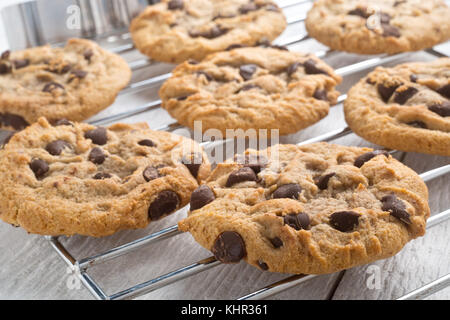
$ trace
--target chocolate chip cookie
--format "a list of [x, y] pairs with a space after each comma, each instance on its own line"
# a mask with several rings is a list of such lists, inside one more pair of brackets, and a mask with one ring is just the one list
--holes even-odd
[[179, 228], [183, 231], [189, 231], [202, 246], [211, 251], [218, 260], [224, 263], [236, 263], [243, 259], [253, 266], [273, 272], [301, 274], [317, 274], [330, 273], [389, 257], [397, 253], [408, 241], [424, 234], [429, 211], [427, 187], [417, 174], [384, 151], [319, 143], [299, 147], [294, 145], [278, 145], [263, 151], [250, 150], [231, 161], [218, 165], [206, 182], [191, 194], [191, 210], [187, 218], [179, 222]]
[[121, 229], [145, 228], [151, 221], [164, 217], [189, 203], [190, 195], [209, 174], [210, 168], [207, 157], [196, 143], [189, 139], [169, 133], [149, 130], [145, 124], [128, 125], [124, 124], [116, 124], [108, 128], [100, 127], [63, 120], [52, 125], [41, 117], [38, 122], [15, 134], [0, 153], [0, 218], [6, 222], [23, 228], [31, 233], [47, 235], [71, 235], [78, 234], [98, 237], [112, 234]]
[[165, 62], [178, 63], [191, 59], [201, 60], [211, 53], [222, 51], [233, 45], [245, 45], [252, 46], [263, 40], [272, 40], [282, 33], [286, 26], [286, 21], [282, 12], [274, 2], [266, 0], [172, 0], [165, 0], [158, 4], [150, 6], [131, 22], [130, 31], [136, 47], [144, 54], [156, 60]]
[[344, 107], [346, 120], [352, 130], [359, 135], [369, 141], [393, 149], [415, 152], [450, 156], [450, 58], [443, 58], [430, 62], [407, 63], [391, 68], [380, 67], [358, 82], [349, 92]]
[[332, 49], [362, 54], [398, 53], [400, 52], [415, 51], [430, 47], [450, 39], [450, 10], [443, 0], [432, 0], [426, 1], [410, 0], [317, 0], [309, 12], [306, 21], [306, 27], [310, 35]]
[[52, 120], [66, 119], [80, 121], [88, 118], [113, 103], [117, 94], [130, 80], [131, 72], [126, 62], [119, 56], [105, 51], [92, 41], [80, 39], [70, 39], [64, 48], [52, 48], [48, 46], [38, 47], [15, 52], [6, 51], [1, 54], [0, 59], [0, 128], [5, 129], [21, 130], [42, 116]]
[[187, 61], [175, 68], [171, 78], [163, 84], [159, 92], [162, 100], [162, 106], [183, 125], [194, 129], [194, 121], [201, 121], [203, 131], [216, 128], [225, 134], [227, 129], [268, 129], [278, 129], [281, 135], [293, 133], [317, 122], [328, 114], [330, 105], [335, 104], [339, 95], [335, 88], [342, 78], [335, 74], [332, 68], [313, 55], [287, 51], [280, 48], [264, 47], [252, 47], [250, 48], [239, 48], [210, 55], [201, 62]]

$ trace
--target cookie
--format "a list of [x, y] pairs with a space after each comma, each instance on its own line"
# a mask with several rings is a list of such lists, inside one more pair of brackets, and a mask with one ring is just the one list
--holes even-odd
[[314, 2], [313, 7], [308, 13], [305, 23], [308, 34], [332, 49], [362, 54], [368, 54], [395, 53], [413, 51], [429, 48], [439, 43], [444, 42], [450, 39], [450, 10], [444, 0], [429, 0], [425, 1], [411, 0], [319, 0]]
[[0, 153], [0, 219], [6, 222], [23, 228], [31, 233], [46, 235], [72, 235], [77, 234], [97, 237], [110, 235], [122, 229], [145, 228], [151, 221], [158, 220], [189, 203], [190, 195], [209, 174], [210, 166], [207, 157], [196, 143], [189, 139], [169, 133], [149, 130], [145, 124], [128, 125], [124, 124], [116, 124], [108, 128], [95, 127], [89, 124], [61, 121], [53, 125], [41, 117], [38, 122], [15, 134]]
[[77, 121], [85, 120], [113, 103], [118, 92], [129, 83], [131, 71], [126, 62], [119, 56], [105, 51], [92, 41], [81, 39], [70, 39], [64, 48], [52, 48], [48, 46], [38, 47], [15, 52], [5, 51], [0, 58], [0, 128], [5, 129], [21, 130], [42, 116], [51, 120], [67, 119]]
[[417, 174], [384, 151], [319, 143], [304, 146], [280, 145], [261, 151], [250, 150], [233, 161], [218, 165], [204, 184], [191, 194], [191, 210], [188, 217], [178, 223], [180, 230], [190, 232], [198, 243], [212, 252], [217, 259], [224, 263], [236, 263], [243, 260], [256, 267], [273, 272], [300, 274], [321, 274], [334, 272], [393, 256], [409, 241], [424, 234], [429, 212], [427, 187]]
[[278, 129], [281, 135], [293, 133], [317, 122], [328, 114], [330, 105], [336, 104], [339, 94], [334, 87], [341, 82], [341, 77], [335, 74], [332, 68], [313, 55], [287, 51], [282, 49], [268, 47], [237, 48], [235, 49], [210, 55], [200, 63], [187, 61], [175, 68], [170, 79], [165, 82], [159, 92], [163, 107], [181, 124], [194, 129], [194, 121], [201, 121], [203, 131], [211, 129], [219, 129], [224, 135], [227, 129], [268, 129]]
[[265, 0], [178, 0], [165, 1], [148, 7], [136, 18], [132, 22], [130, 26], [130, 33], [137, 48], [144, 54], [155, 60], [172, 63], [180, 63], [189, 59], [201, 60], [209, 54], [225, 50], [231, 46], [240, 45], [252, 46], [264, 39], [271, 41], [281, 34], [286, 27], [286, 20], [282, 12], [274, 2]]
[[430, 62], [406, 63], [392, 68], [379, 67], [357, 83], [348, 93], [344, 106], [346, 120], [352, 130], [365, 139], [388, 148], [406, 151], [450, 156], [450, 58], [443, 58]]

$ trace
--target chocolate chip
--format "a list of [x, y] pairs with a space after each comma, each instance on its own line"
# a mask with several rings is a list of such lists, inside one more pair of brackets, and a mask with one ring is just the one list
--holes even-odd
[[187, 100], [188, 97], [192, 95], [192, 94], [188, 95], [182, 96], [175, 98], [179, 101], [182, 101]]
[[314, 92], [313, 97], [318, 100], [328, 101], [327, 92], [325, 89], [321, 90], [322, 89], [318, 89]]
[[323, 74], [327, 75], [329, 74], [325, 71], [321, 69], [316, 66], [316, 61], [312, 59], [308, 59], [303, 65], [307, 74]]
[[226, 51], [230, 51], [235, 49], [247, 47], [241, 44], [233, 44], [229, 46], [224, 50]]
[[289, 77], [290, 77], [297, 71], [299, 66], [301, 66], [301, 63], [300, 62], [296, 62], [292, 64], [287, 68], [287, 70], [286, 71]]
[[395, 37], [397, 38], [401, 36], [400, 30], [396, 27], [389, 24], [381, 24], [382, 30], [383, 28], [383, 34], [381, 34], [385, 37]]
[[274, 248], [278, 248], [282, 246], [283, 246], [283, 242], [282, 241], [279, 237], [274, 237], [276, 238], [269, 239], [269, 240], [274, 247]]
[[98, 128], [91, 130], [87, 131], [84, 136], [87, 139], [91, 139], [94, 144], [101, 145], [105, 145], [107, 142], [107, 129], [102, 127], [98, 127]]
[[181, 160], [181, 163], [186, 166], [192, 175], [193, 177], [197, 178], [199, 170], [203, 162], [203, 155], [200, 153], [194, 153], [188, 156], [184, 156]]
[[410, 81], [414, 83], [416, 83], [418, 79], [418, 76], [414, 74], [411, 74], [410, 77]]
[[237, 91], [235, 92], [238, 93], [251, 90], [254, 89], [261, 89], [261, 87], [257, 85], [253, 84], [247, 84], [242, 87]]
[[353, 231], [357, 225], [358, 227], [360, 214], [356, 212], [350, 211], [340, 211], [342, 212], [337, 212], [333, 213], [330, 217], [330, 222], [331, 226], [338, 230], [342, 232], [346, 232]]
[[408, 122], [407, 125], [417, 128], [427, 129], [427, 125], [423, 122], [418, 120], [416, 121]]
[[247, 81], [251, 79], [253, 75], [256, 71], [258, 66], [254, 64], [246, 64], [248, 65], [244, 65], [240, 66], [240, 75], [241, 75], [243, 79]]
[[274, 191], [272, 195], [273, 199], [285, 198], [298, 199], [299, 199], [299, 196], [302, 191], [302, 189], [299, 184], [291, 183], [293, 184], [286, 184], [279, 187], [278, 188], [278, 189]]
[[101, 164], [105, 161], [106, 157], [106, 156], [101, 148], [96, 147], [92, 149], [88, 157], [89, 161], [93, 162], [95, 164]]
[[71, 122], [66, 119], [61, 119], [54, 122], [54, 126], [73, 126], [73, 124]]
[[390, 212], [391, 215], [399, 219], [405, 223], [407, 224], [411, 224], [410, 216], [408, 212], [406, 211], [406, 207], [404, 203], [393, 194], [389, 194], [391, 195], [384, 196], [381, 200], [382, 204], [382, 210]]
[[15, 133], [16, 132], [9, 132], [3, 140], [4, 141], [0, 141], [0, 145], [2, 148], [8, 144], [10, 140], [11, 140]]
[[156, 145], [152, 140], [148, 139], [145, 139], [138, 142], [138, 144], [142, 146], [152, 147], [156, 147]]
[[378, 84], [377, 88], [378, 92], [382, 98], [385, 103], [386, 101], [386, 104], [395, 91], [400, 85], [387, 86], [382, 83], [380, 84]]
[[57, 140], [48, 144], [45, 149], [46, 149], [47, 153], [48, 151], [51, 155], [55, 156], [59, 156], [65, 148], [71, 148], [72, 146], [67, 142], [63, 140]]
[[17, 69], [23, 68], [28, 66], [30, 62], [28, 59], [22, 59], [18, 60], [13, 60], [14, 67]]
[[199, 76], [204, 75], [207, 80], [208, 81], [212, 81], [213, 79], [213, 77], [209, 75], [209, 74], [204, 71], [197, 71], [195, 74]]
[[396, 7], [402, 4], [408, 2], [405, 0], [397, 0], [399, 1], [395, 1], [393, 5], [393, 7]]
[[73, 70], [72, 72], [71, 70], [71, 75], [72, 75], [77, 78], [82, 79], [86, 77], [88, 73], [88, 72], [81, 70]]
[[108, 173], [106, 173], [100, 172], [96, 174], [93, 178], [93, 179], [97, 180], [101, 180], [108, 179], [112, 177], [112, 175]]
[[199, 187], [192, 193], [190, 203], [190, 209], [191, 211], [199, 209], [210, 203], [215, 200], [215, 196], [213, 190], [212, 192], [211, 188], [206, 185], [202, 185]]
[[262, 169], [264, 167], [267, 165], [268, 161], [265, 157], [259, 155], [247, 154], [244, 156], [241, 154], [239, 154], [235, 156], [235, 162], [236, 162], [252, 169], [255, 173], [256, 174], [258, 174]]
[[166, 190], [161, 192], [151, 204], [148, 211], [149, 216], [151, 220], [156, 220], [176, 210], [179, 204], [180, 200], [177, 194], [170, 190]]
[[221, 36], [225, 34], [230, 30], [228, 29], [218, 25], [215, 26], [210, 29], [210, 30], [202, 32], [192, 31], [189, 32], [189, 35], [194, 38], [201, 37], [203, 37], [209, 39], [213, 39]]
[[310, 225], [310, 219], [308, 214], [304, 213], [300, 213], [296, 214], [289, 214], [284, 216], [284, 223], [290, 227], [294, 228], [296, 230], [308, 230]]
[[220, 13], [219, 14], [213, 17], [212, 20], [213, 21], [218, 20], [216, 19], [232, 18], [236, 17], [236, 15], [235, 14], [223, 15]]
[[184, 8], [184, 1], [182, 0], [172, 0], [168, 2], [168, 9], [171, 10], [180, 10]]
[[284, 51], [289, 51], [289, 50], [286, 46], [276, 45], [269, 45], [268, 47], [270, 48], [279, 50]]
[[36, 178], [38, 179], [43, 177], [49, 170], [49, 166], [47, 162], [41, 159], [35, 159], [30, 163], [30, 167], [31, 169], [34, 173]]
[[90, 62], [92, 57], [94, 54], [92, 50], [93, 49], [88, 49], [84, 51], [83, 55], [86, 60]]
[[352, 10], [347, 13], [349, 15], [354, 15], [359, 16], [366, 19], [371, 15], [368, 13], [366, 8], [362, 8], [358, 7], [358, 8]]
[[450, 84], [448, 84], [438, 89], [437, 92], [442, 95], [450, 99]]
[[391, 17], [388, 13], [382, 12], [379, 15], [381, 24], [388, 24], [390, 23]]
[[394, 102], [402, 105], [406, 103], [407, 101], [408, 100], [418, 92], [418, 89], [417, 89], [413, 87], [410, 87], [406, 89], [401, 91], [396, 91], [395, 95], [394, 96]]
[[246, 14], [250, 12], [258, 10], [259, 8], [255, 3], [251, 2], [250, 3], [243, 5], [239, 8], [239, 12], [242, 14]]
[[368, 77], [366, 79], [366, 83], [367, 83], [371, 85], [377, 84], [375, 83], [377, 82], [373, 80]]
[[231, 173], [228, 178], [226, 182], [226, 187], [230, 187], [238, 183], [248, 181], [257, 181], [257, 177], [255, 173], [251, 168], [247, 167], [243, 167]]
[[0, 74], [6, 74], [11, 72], [12, 70], [11, 64], [7, 62], [3, 62], [5, 63], [0, 63]]
[[245, 243], [239, 233], [232, 231], [225, 231], [218, 236], [215, 240], [213, 246], [211, 250], [214, 255], [216, 259], [223, 263], [236, 263], [246, 256], [246, 252]]
[[48, 82], [44, 87], [42, 91], [45, 92], [51, 93], [54, 90], [58, 89], [58, 88], [63, 90], [65, 89], [64, 86], [56, 82]]
[[200, 63], [199, 62], [193, 59], [189, 59], [187, 62], [192, 65], [196, 65]]
[[28, 126], [29, 124], [24, 118], [18, 115], [8, 113], [2, 114], [0, 112], [0, 124], [4, 126], [5, 127], [11, 127], [15, 130], [22, 130]]
[[7, 50], [2, 53], [0, 58], [3, 60], [5, 60], [9, 59], [11, 51], [10, 53], [10, 50]]
[[359, 168], [360, 168], [367, 162], [373, 158], [379, 155], [383, 155], [387, 157], [388, 157], [388, 153], [386, 151], [382, 150], [377, 150], [370, 152], [360, 155], [362, 156], [357, 157], [354, 163], [355, 166]]
[[146, 182], [148, 182], [159, 178], [160, 176], [159, 172], [158, 172], [157, 168], [150, 166], [148, 166], [143, 172], [143, 176]]
[[324, 190], [328, 188], [328, 183], [331, 178], [337, 174], [333, 172], [322, 176], [316, 177], [314, 180], [315, 184], [317, 185], [319, 189]]
[[264, 271], [267, 271], [269, 269], [268, 265], [264, 262], [260, 260], [258, 260], [257, 263], [260, 268]]
[[439, 104], [435, 104], [428, 107], [429, 110], [441, 116], [442, 117], [449, 117], [450, 115], [450, 103], [449, 101], [445, 101]]

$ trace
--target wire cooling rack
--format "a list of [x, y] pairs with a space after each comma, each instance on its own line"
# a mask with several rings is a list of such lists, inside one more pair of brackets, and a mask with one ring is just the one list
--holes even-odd
[[[140, 248], [146, 247], [180, 234], [179, 228], [175, 225], [95, 255], [80, 259], [75, 259], [61, 241], [61, 237], [46, 237], [49, 243], [70, 268], [75, 270], [82, 283], [92, 294], [96, 299], [110, 300], [135, 298], [164, 287], [215, 267], [222, 264], [213, 257], [208, 257], [197, 262], [177, 269], [121, 291], [107, 295], [97, 282], [88, 274], [88, 270], [94, 266], [106, 263], [111, 263], [116, 258], [127, 255]], [[261, 299], [269, 297], [320, 276], [316, 275], [293, 275], [248, 294], [239, 298], [239, 300]], [[377, 56], [341, 67], [336, 69], [336, 73], [344, 77], [407, 57], [409, 53], [402, 54]], [[124, 112], [115, 112], [97, 118], [89, 123], [96, 125], [104, 124], [126, 119], [161, 107], [161, 100], [153, 99], [140, 106], [132, 108]], [[95, 38], [100, 44], [107, 43], [108, 49], [116, 53], [123, 55], [135, 52], [129, 33], [122, 32], [103, 38]], [[450, 273], [404, 296], [398, 299], [421, 299], [450, 286]], [[161, 72], [149, 78], [131, 83], [119, 95], [131, 94], [137, 90], [152, 88], [158, 88], [164, 81], [170, 77], [170, 73]], [[289, 26], [303, 22], [307, 16], [305, 10], [292, 13], [294, 7], [303, 4], [311, 4], [312, 0], [286, 0], [278, 1], [287, 14]], [[322, 135], [297, 143], [301, 145], [321, 141], [329, 142], [346, 136], [352, 133], [348, 127], [342, 127]], [[281, 42], [275, 44], [286, 46], [295, 52], [295, 47], [310, 39], [305, 32], [286, 38]], [[145, 58], [141, 58], [129, 62], [132, 71], [138, 71], [145, 68], [157, 69], [160, 64]], [[446, 165], [421, 174], [421, 178], [426, 182], [450, 173], [450, 165]], [[431, 228], [450, 219], [450, 209], [433, 215], [427, 222], [427, 228]], [[172, 122], [166, 125], [154, 129], [158, 130], [173, 131], [182, 127], [176, 122]], [[314, 52], [319, 58], [326, 58], [333, 54], [333, 50], [322, 50]], [[446, 56], [433, 48], [425, 51], [436, 57]], [[338, 104], [345, 101], [347, 95], [343, 94], [338, 98]], [[202, 147], [210, 147], [213, 142], [203, 142]], [[388, 151], [393, 155], [399, 151]]]

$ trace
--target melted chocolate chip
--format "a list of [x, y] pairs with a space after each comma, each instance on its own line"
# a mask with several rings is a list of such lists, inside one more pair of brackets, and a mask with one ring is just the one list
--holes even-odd
[[84, 136], [87, 139], [91, 139], [94, 144], [101, 145], [105, 145], [107, 142], [107, 129], [102, 127], [98, 127], [98, 128], [91, 130], [87, 131]]
[[193, 59], [189, 59], [187, 62], [192, 65], [196, 65], [200, 63], [199, 62]]
[[5, 127], [11, 127], [15, 130], [22, 130], [28, 126], [29, 124], [24, 118], [18, 115], [7, 113], [4, 114], [0, 113], [0, 125], [4, 126]]
[[389, 194], [391, 195], [384, 196], [381, 200], [382, 204], [382, 210], [390, 212], [391, 215], [399, 219], [405, 223], [407, 224], [411, 224], [410, 217], [409, 213], [406, 211], [406, 207], [404, 203], [393, 194]]
[[220, 13], [219, 14], [213, 17], [212, 21], [214, 21], [218, 19], [220, 19], [233, 18], [237, 16], [235, 14], [223, 15]]
[[276, 238], [269, 239], [271, 243], [274, 247], [275, 248], [279, 248], [284, 245], [283, 244], [282, 240], [278, 237], [274, 237]]
[[59, 156], [65, 148], [72, 148], [72, 146], [67, 142], [63, 140], [57, 140], [48, 144], [45, 149], [46, 149], [47, 153], [48, 151], [51, 155], [55, 156]]
[[308, 59], [303, 65], [307, 74], [323, 74], [327, 75], [329, 74], [325, 71], [321, 69], [316, 66], [316, 61], [312, 59]]
[[405, 90], [399, 91], [396, 92], [394, 98], [394, 102], [399, 104], [404, 105], [407, 101], [408, 100], [418, 92], [418, 89], [417, 89], [413, 87], [410, 87]]
[[317, 89], [314, 93], [313, 96], [315, 99], [319, 100], [328, 101], [327, 92], [326, 90]]
[[284, 223], [290, 227], [294, 228], [296, 230], [308, 230], [310, 225], [310, 219], [308, 214], [304, 213], [300, 213], [296, 214], [289, 214], [284, 216]]
[[10, 140], [11, 140], [15, 133], [16, 132], [9, 132], [3, 140], [4, 141], [0, 141], [0, 145], [2, 148], [8, 144]]
[[299, 199], [299, 196], [302, 191], [302, 189], [299, 184], [291, 183], [293, 184], [286, 184], [279, 187], [278, 188], [278, 189], [274, 191], [272, 195], [273, 199], [288, 198], [295, 199]]
[[347, 14], [349, 15], [353, 15], [361, 17], [366, 19], [370, 16], [370, 12], [369, 14], [366, 8], [364, 8], [359, 7], [349, 11]]
[[178, 195], [174, 192], [170, 190], [166, 190], [161, 192], [151, 204], [148, 211], [149, 216], [151, 220], [156, 220], [176, 210], [180, 202]]
[[203, 157], [201, 153], [195, 153], [188, 156], [184, 156], [181, 160], [182, 164], [184, 164], [195, 178], [197, 178], [199, 170], [203, 162]]
[[423, 122], [419, 120], [415, 120], [417, 121], [408, 122], [407, 125], [417, 128], [427, 129], [427, 125]]
[[257, 181], [257, 177], [255, 173], [251, 168], [247, 167], [243, 167], [231, 173], [228, 178], [226, 183], [226, 187], [230, 187], [238, 183], [248, 181]]
[[93, 179], [98, 180], [102, 180], [111, 178], [112, 176], [111, 174], [102, 172], [100, 172], [96, 174], [93, 178]]
[[137, 143], [141, 146], [154, 147], [156, 147], [156, 145], [152, 140], [148, 139], [145, 139], [140, 141]]
[[4, 51], [1, 55], [0, 59], [5, 60], [9, 59], [11, 51], [9, 50], [5, 50], [7, 51]]
[[223, 263], [236, 263], [246, 256], [246, 252], [245, 243], [239, 233], [232, 231], [225, 231], [218, 236], [214, 242], [213, 246], [211, 250], [214, 255], [216, 259]]
[[395, 37], [397, 38], [401, 36], [400, 30], [396, 27], [389, 24], [383, 24], [382, 22], [381, 26], [383, 30], [383, 34], [381, 34], [385, 37]]
[[21, 59], [19, 60], [13, 60], [14, 67], [17, 69], [20, 69], [26, 67], [30, 64], [30, 61], [27, 59]]
[[230, 51], [232, 50], [246, 47], [245, 45], [239, 44], [233, 44], [229, 46], [224, 50], [226, 51]]
[[250, 3], [243, 5], [239, 8], [239, 13], [244, 14], [246, 14], [250, 12], [258, 10], [259, 8], [254, 2], [250, 2]]
[[315, 184], [317, 185], [319, 189], [324, 190], [328, 188], [328, 183], [331, 178], [337, 174], [333, 172], [322, 176], [316, 177], [314, 180]]
[[355, 228], [359, 223], [359, 219], [360, 215], [356, 212], [350, 211], [340, 211], [342, 212], [337, 212], [333, 213], [330, 217], [330, 223], [332, 227], [342, 232], [346, 232], [353, 231]]
[[72, 72], [71, 70], [71, 75], [72, 75], [76, 78], [82, 79], [86, 77], [88, 73], [88, 72], [81, 70], [73, 70]]
[[92, 149], [88, 157], [89, 161], [93, 162], [95, 164], [101, 164], [105, 161], [106, 157], [106, 156], [101, 148], [96, 147]]
[[43, 177], [49, 170], [49, 166], [47, 162], [41, 159], [35, 159], [30, 163], [30, 167], [31, 169], [34, 173], [36, 178], [39, 179]]
[[182, 96], [175, 98], [179, 101], [183, 101], [187, 100], [188, 97], [192, 95], [192, 94], [188, 95]]
[[7, 74], [11, 72], [12, 70], [11, 64], [8, 62], [2, 62], [4, 63], [0, 63], [0, 74]]
[[243, 79], [247, 81], [251, 79], [253, 75], [256, 71], [257, 69], [257, 65], [253, 64], [246, 64], [248, 65], [244, 65], [240, 66], [240, 75], [241, 75]]
[[387, 157], [388, 157], [388, 152], [387, 152], [383, 150], [377, 150], [370, 152], [360, 155], [362, 156], [357, 157], [354, 163], [355, 166], [359, 168], [360, 168], [367, 162], [373, 158], [379, 155], [383, 155]]
[[192, 211], [197, 210], [201, 208], [215, 200], [215, 196], [213, 190], [212, 192], [211, 188], [206, 185], [202, 185], [199, 187], [192, 193], [190, 203], [190, 210]]
[[450, 117], [450, 103], [449, 101], [445, 101], [439, 104], [435, 104], [428, 107], [429, 110], [441, 116], [442, 117]]
[[264, 271], [267, 271], [269, 269], [268, 265], [264, 262], [260, 260], [258, 260], [257, 263], [260, 268]]
[[242, 87], [237, 91], [235, 92], [238, 93], [251, 90], [254, 89], [261, 89], [261, 87], [257, 85], [253, 84], [247, 84]]
[[378, 92], [382, 98], [386, 104], [395, 91], [399, 86], [400, 85], [387, 86], [382, 83], [380, 84], [378, 84], [377, 88]]
[[203, 37], [209, 39], [213, 39], [221, 36], [225, 34], [230, 30], [228, 29], [218, 25], [215, 26], [210, 29], [210, 30], [202, 32], [192, 31], [189, 32], [189, 35], [194, 38], [201, 37]]
[[171, 10], [180, 10], [184, 8], [184, 1], [182, 0], [172, 0], [168, 2], [168, 9]]
[[437, 92], [442, 95], [450, 99], [450, 84], [448, 84], [438, 89]]
[[61, 119], [54, 122], [54, 126], [73, 126], [73, 124], [71, 122], [66, 119]]
[[53, 90], [60, 89], [64, 90], [65, 89], [64, 86], [56, 82], [48, 82], [44, 87], [42, 91], [45, 92], [51, 93]]
[[410, 81], [414, 83], [416, 83], [418, 79], [418, 76], [414, 74], [411, 74], [410, 77]]
[[92, 50], [93, 49], [86, 49], [88, 50], [84, 51], [83, 55], [86, 60], [90, 62], [92, 57], [94, 54]]
[[143, 176], [146, 182], [150, 182], [151, 181], [159, 178], [160, 176], [159, 172], [158, 172], [157, 168], [150, 166], [148, 166], [143, 172]]
[[290, 78], [298, 69], [298, 67], [302, 65], [300, 62], [296, 62], [292, 64], [287, 68], [286, 72]]
[[213, 79], [214, 78], [207, 73], [208, 72], [202, 71], [198, 71], [197, 70], [196, 75], [199, 76], [203, 75], [207, 80], [208, 81], [212, 81]]

